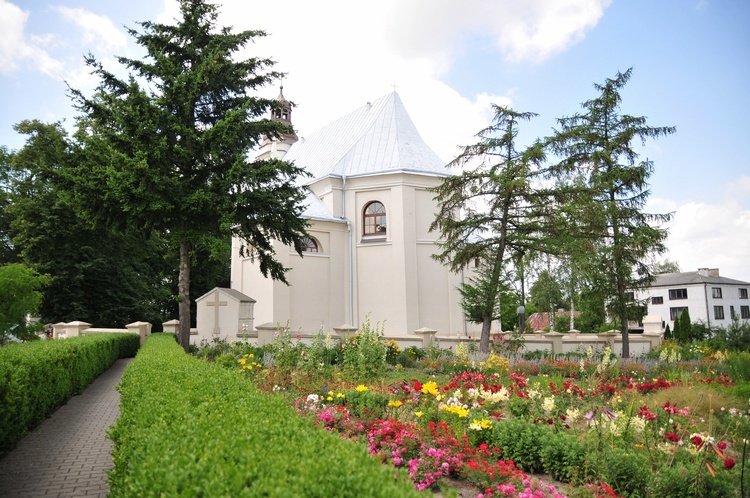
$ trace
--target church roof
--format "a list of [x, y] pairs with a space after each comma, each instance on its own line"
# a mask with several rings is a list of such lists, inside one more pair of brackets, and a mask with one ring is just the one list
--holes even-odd
[[309, 219], [342, 223], [346, 223], [346, 221], [340, 218], [334, 217], [320, 199], [312, 192], [308, 190], [307, 195], [303, 203], [304, 207], [302, 217]]
[[443, 162], [422, 140], [397, 93], [392, 92], [362, 107], [322, 128], [307, 138], [299, 141], [292, 146], [284, 158], [306, 169], [312, 176], [308, 184], [329, 176], [347, 177], [399, 172], [445, 176], [451, 175]]

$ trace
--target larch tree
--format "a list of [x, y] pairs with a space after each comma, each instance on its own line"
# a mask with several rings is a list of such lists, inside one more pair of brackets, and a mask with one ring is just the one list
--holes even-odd
[[489, 352], [492, 320], [497, 318], [498, 299], [506, 283], [502, 277], [513, 259], [539, 245], [544, 215], [549, 206], [546, 194], [536, 188], [535, 180], [540, 174], [538, 166], [544, 159], [543, 152], [537, 143], [524, 150], [516, 150], [516, 140], [520, 123], [535, 117], [534, 113], [518, 112], [503, 106], [493, 105], [494, 116], [492, 124], [477, 134], [479, 141], [475, 144], [464, 147], [463, 151], [449, 166], [462, 168], [461, 173], [447, 178], [434, 189], [439, 210], [430, 229], [439, 231], [441, 252], [432, 256], [456, 272], [479, 259], [481, 271], [475, 284], [479, 295], [475, 292], [471, 303], [473, 320], [481, 316], [482, 328], [480, 340], [480, 352]]
[[567, 213], [568, 228], [572, 231], [572, 240], [591, 241], [590, 245], [577, 244], [577, 248], [588, 247], [586, 251], [575, 251], [574, 257], [592, 286], [607, 296], [609, 309], [620, 323], [622, 335], [622, 355], [629, 358], [628, 317], [635, 305], [628, 291], [645, 286], [654, 279], [647, 262], [651, 256], [664, 252], [667, 231], [660, 226], [671, 218], [671, 214], [650, 214], [642, 211], [649, 195], [648, 180], [654, 170], [653, 161], [640, 159], [634, 144], [673, 133], [675, 127], [654, 127], [647, 125], [646, 117], [637, 117], [621, 113], [621, 91], [631, 76], [632, 68], [594, 87], [600, 93], [597, 97], [582, 104], [584, 113], [558, 119], [559, 128], [547, 141], [550, 148], [561, 160], [550, 171], [559, 178], [567, 176], [574, 187], [563, 212]]
[[88, 204], [89, 212], [108, 223], [156, 231], [169, 237], [180, 249], [178, 293], [179, 307], [179, 342], [187, 350], [189, 344], [191, 251], [196, 243], [209, 244], [217, 238], [234, 235], [244, 240], [248, 255], [258, 260], [262, 274], [284, 281], [287, 269], [275, 258], [271, 240], [277, 240], [300, 251], [307, 223], [301, 218], [304, 192], [296, 180], [305, 172], [291, 163], [273, 159], [260, 161], [249, 158], [252, 150], [264, 136], [275, 137], [290, 131], [284, 124], [262, 117], [277, 104], [272, 100], [259, 97], [253, 93], [282, 75], [270, 70], [274, 61], [264, 58], [240, 59], [242, 49], [256, 37], [266, 36], [264, 31], [250, 30], [235, 33], [229, 28], [216, 28], [217, 7], [202, 0], [180, 0], [181, 17], [174, 25], [140, 21], [140, 30], [127, 30], [146, 51], [145, 58], [116, 58], [130, 75], [123, 80], [89, 55], [85, 60], [101, 81], [91, 97], [72, 88], [72, 97], [81, 114], [78, 137], [84, 145], [77, 172], [79, 196]]

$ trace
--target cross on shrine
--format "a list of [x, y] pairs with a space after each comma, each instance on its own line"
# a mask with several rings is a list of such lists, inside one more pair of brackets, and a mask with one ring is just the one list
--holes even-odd
[[214, 311], [215, 319], [214, 324], [213, 335], [218, 336], [220, 335], [219, 318], [219, 306], [226, 306], [229, 304], [225, 301], [219, 301], [219, 292], [217, 289], [214, 293], [214, 302], [206, 302], [207, 306], [215, 306], [215, 313]]

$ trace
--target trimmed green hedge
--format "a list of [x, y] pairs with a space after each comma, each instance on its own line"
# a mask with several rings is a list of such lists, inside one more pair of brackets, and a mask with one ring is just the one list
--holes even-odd
[[185, 354], [171, 334], [152, 334], [133, 362], [126, 369], [119, 389], [121, 394], [120, 417], [108, 435], [114, 442], [114, 465], [109, 481], [111, 497], [153, 496], [188, 497], [283, 497], [296, 496], [319, 497], [407, 497], [420, 495], [407, 480], [394, 478], [394, 469], [382, 465], [370, 456], [364, 446], [317, 428], [308, 420], [302, 417], [280, 396], [264, 394], [239, 373]]
[[135, 334], [95, 334], [61, 340], [44, 340], [25, 343], [15, 343], [0, 347], [0, 454], [12, 448], [32, 428], [49, 416], [55, 409], [80, 392], [119, 358], [134, 356], [139, 347], [140, 337]]

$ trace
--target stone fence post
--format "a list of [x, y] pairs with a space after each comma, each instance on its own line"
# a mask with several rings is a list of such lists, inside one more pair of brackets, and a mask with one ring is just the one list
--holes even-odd
[[432, 347], [435, 338], [436, 330], [425, 327], [413, 331], [419, 336], [421, 336], [422, 340], [422, 346], [424, 349], [428, 349]]
[[151, 332], [152, 325], [147, 322], [138, 321], [130, 324], [126, 324], [126, 328], [129, 332], [138, 334], [140, 337], [140, 344], [142, 347]]
[[168, 333], [178, 334], [179, 330], [179, 320], [175, 319], [173, 319], [166, 322], [163, 322], [162, 327], [163, 325], [163, 332]]
[[333, 327], [334, 332], [336, 332], [339, 336], [342, 344], [346, 342], [349, 338], [357, 333], [358, 328], [353, 326], [349, 324], [344, 324], [337, 327]]
[[83, 331], [91, 327], [90, 323], [79, 321], [73, 321], [65, 324], [65, 333], [68, 338], [72, 337], [76, 337], [80, 336]]
[[564, 334], [557, 332], [553, 331], [544, 334], [543, 333], [544, 337], [550, 340], [552, 344], [552, 354], [563, 354], [563, 340]]
[[255, 327], [258, 333], [258, 337], [257, 342], [258, 346], [263, 346], [267, 344], [274, 344], [274, 336], [277, 329], [277, 325], [271, 322], [266, 323], [262, 324]]

